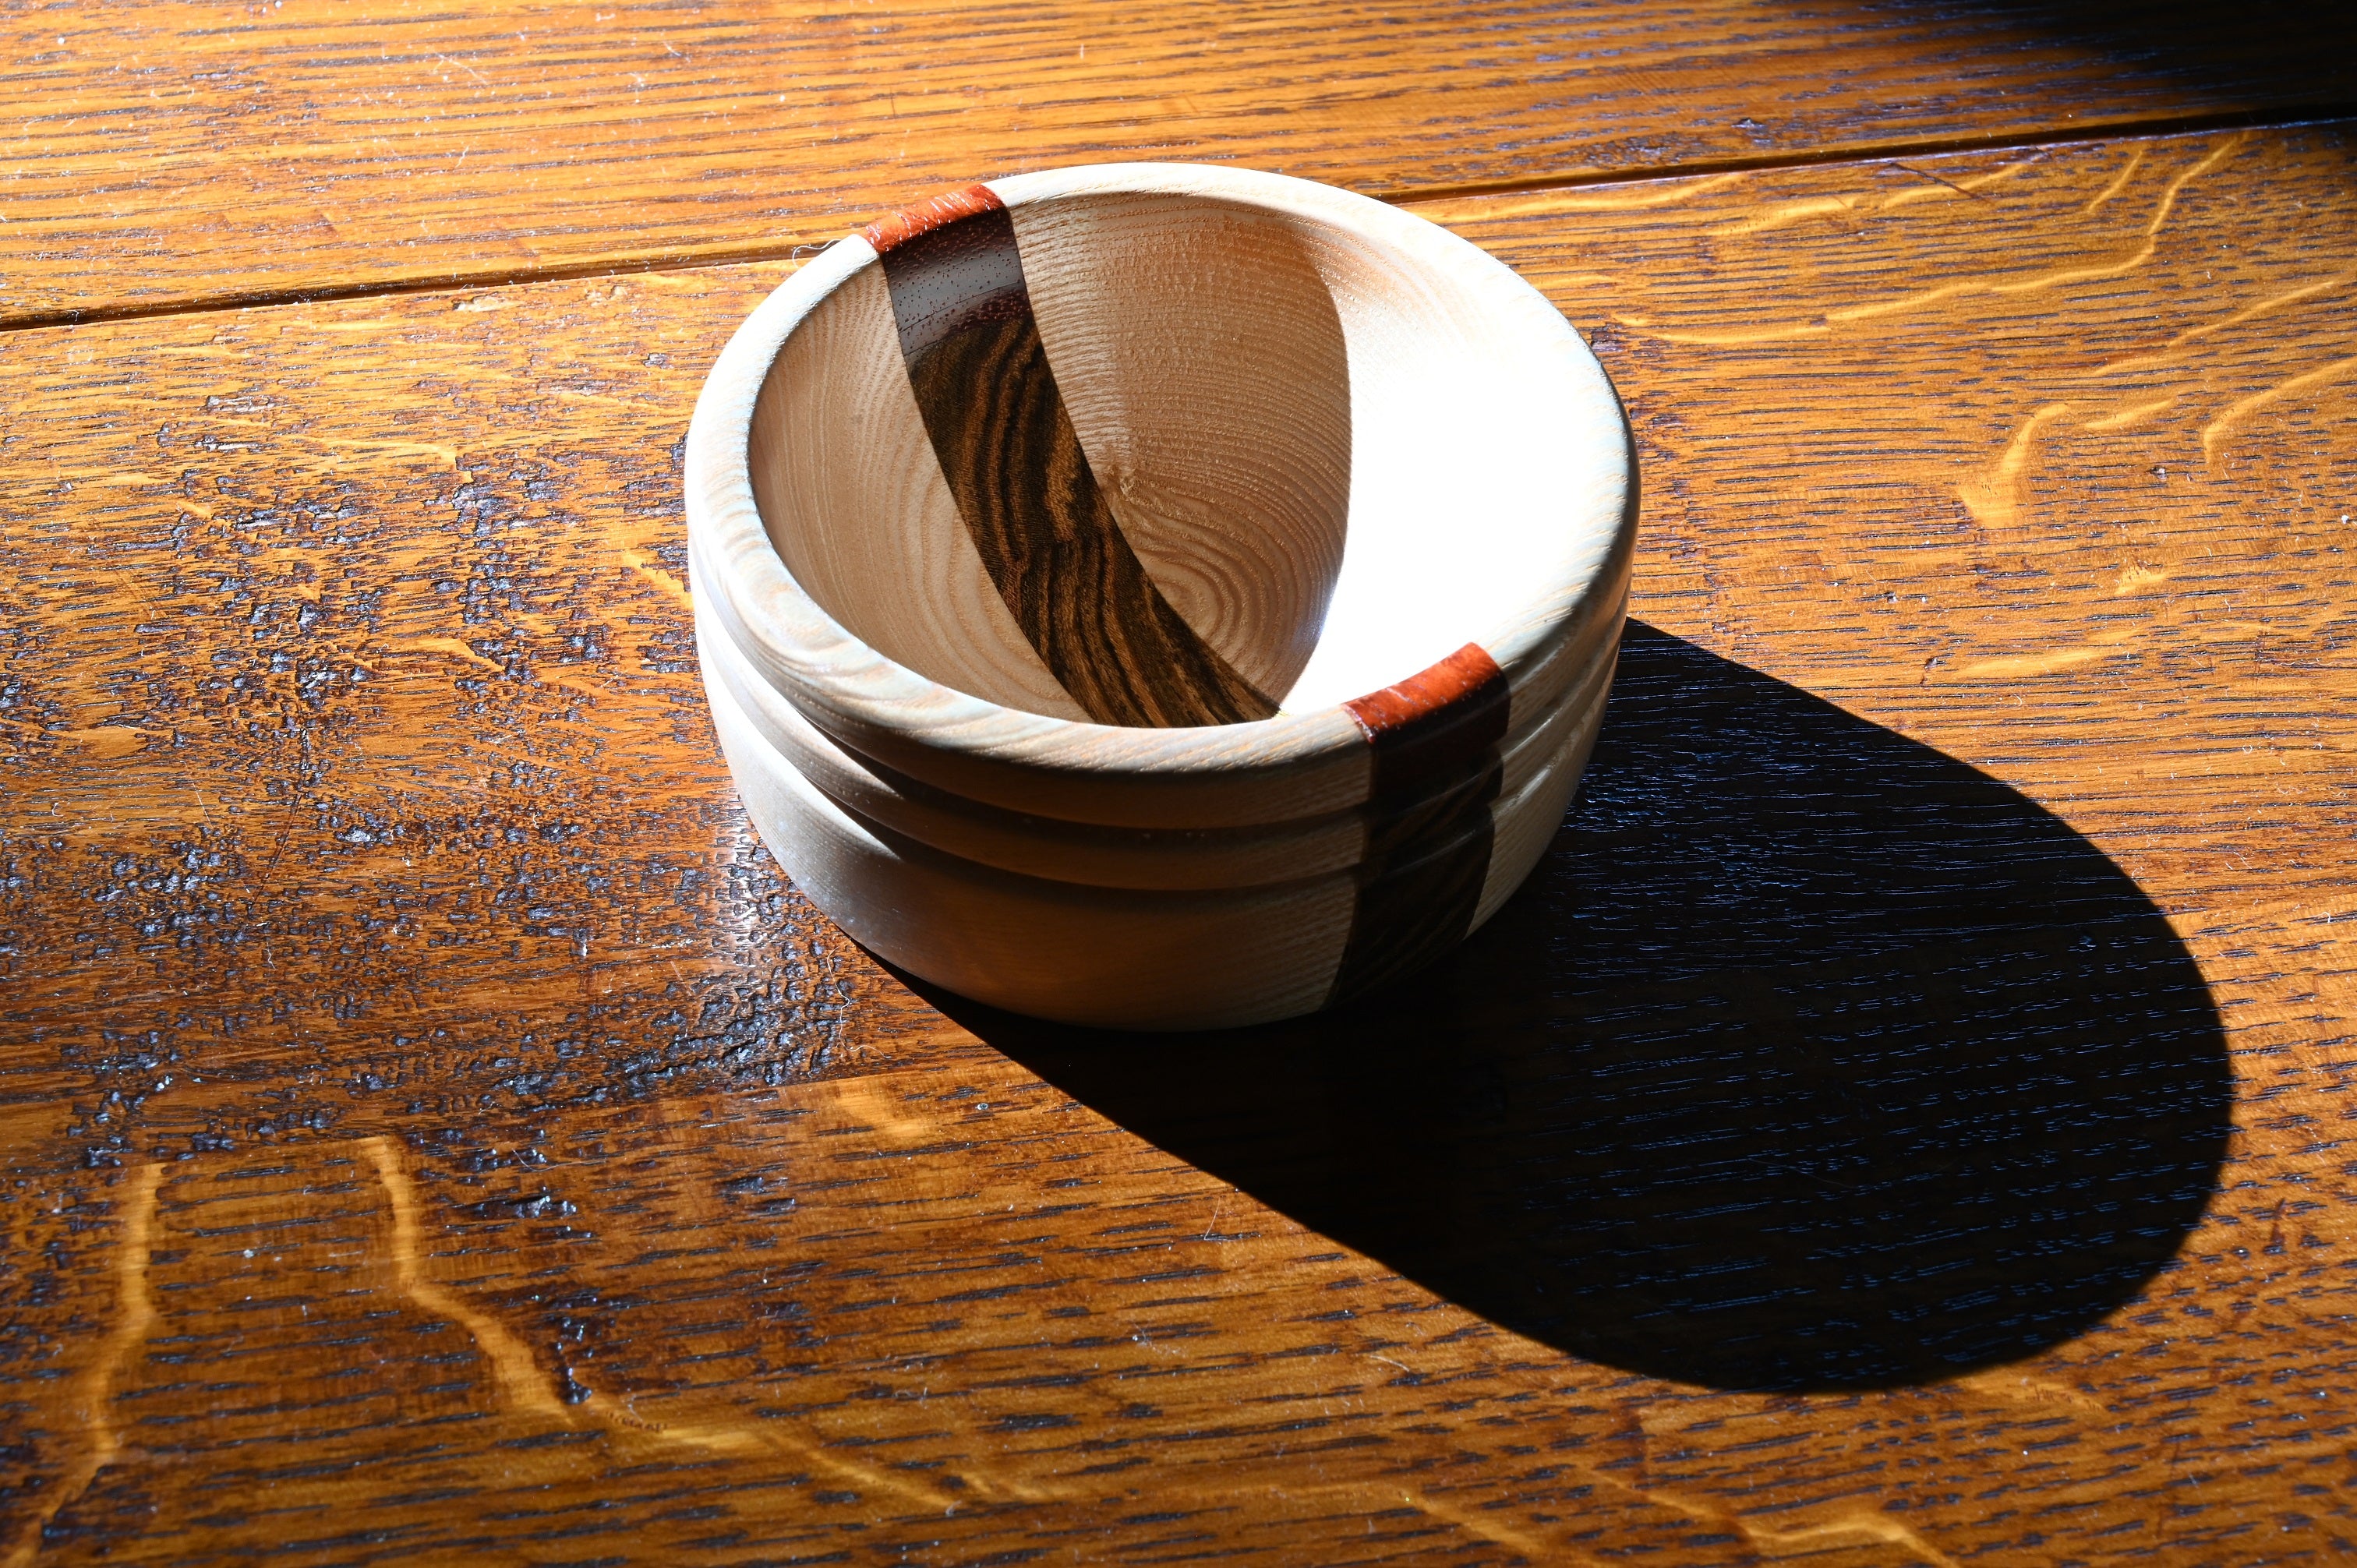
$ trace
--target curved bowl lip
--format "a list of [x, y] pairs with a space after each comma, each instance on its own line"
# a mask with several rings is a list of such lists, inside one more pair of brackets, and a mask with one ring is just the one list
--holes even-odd
[[[878, 255], [856, 232], [835, 242], [777, 288], [733, 333], [702, 387], [685, 441], [683, 481], [691, 549], [705, 568], [700, 585], [724, 602], [723, 620], [754, 667], [823, 728], [891, 737], [921, 750], [962, 755], [974, 763], [1087, 779], [1097, 783], [1270, 779], [1363, 753], [1368, 736], [1340, 703], [1243, 723], [1199, 727], [1135, 728], [1053, 717], [1000, 704], [934, 681], [874, 650], [834, 619], [791, 575], [769, 537], [752, 489], [749, 438], [756, 399], [784, 341], [832, 292]], [[1598, 502], [1572, 522], [1580, 534], [1571, 568], [1497, 624], [1467, 628], [1513, 686], [1559, 640], [1613, 607], [1632, 551], [1638, 500], [1633, 441], [1615, 389], [1586, 343], [1547, 299], [1502, 263], [1456, 234], [1397, 207], [1312, 181], [1231, 166], [1170, 163], [1105, 163], [1057, 168], [985, 181], [1007, 207], [1085, 195], [1177, 195], [1224, 199], [1318, 222], [1426, 267], [1468, 278], [1531, 339], [1562, 356], [1594, 413], [1594, 451], [1618, 471], [1597, 475]]]

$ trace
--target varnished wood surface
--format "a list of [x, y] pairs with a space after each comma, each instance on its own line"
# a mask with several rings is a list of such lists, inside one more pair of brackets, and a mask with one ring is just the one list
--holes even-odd
[[1947, 5], [1525, 3], [1395, 6], [1316, 3], [994, 5], [907, 0], [829, 6], [614, 5], [376, 9], [277, 0], [270, 4], [9, 7], [0, 137], [0, 322], [90, 314], [685, 258], [785, 253], [923, 192], [998, 174], [1118, 156], [1232, 160], [1381, 193], [1935, 145], [2183, 117], [2305, 112], [2357, 97], [2346, 8], [2295, 0], [2237, 6], [2075, 0]]
[[1649, 480], [1635, 629], [1589, 785], [1535, 886], [1426, 987], [1290, 1033], [1146, 1046], [932, 1010], [817, 921], [749, 842], [695, 695], [672, 456], [709, 353], [782, 269], [738, 267], [12, 333], [0, 594], [0, 968], [7, 1245], [0, 1259], [0, 1552], [56, 1562], [1058, 1561], [1898, 1563], [2331, 1561], [2349, 1552], [2347, 1083], [2348, 527], [2352, 485], [2351, 133], [2321, 127], [1714, 176], [1432, 209], [1525, 272], [1590, 332], [1632, 409]]

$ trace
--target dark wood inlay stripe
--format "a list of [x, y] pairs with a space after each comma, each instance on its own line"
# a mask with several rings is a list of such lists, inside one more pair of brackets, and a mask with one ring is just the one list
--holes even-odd
[[1351, 931], [1328, 998], [1329, 1004], [1426, 964], [1460, 940], [1469, 929], [1488, 872], [1492, 847], [1491, 807], [1502, 785], [1501, 743], [1509, 726], [1509, 689], [1502, 673], [1484, 649], [1471, 644], [1407, 680], [1343, 704], [1374, 749], [1367, 850], [1361, 864]]
[[1032, 313], [1012, 223], [996, 195], [979, 185], [939, 199], [866, 231], [882, 259], [910, 383], [942, 471], [992, 581], [1050, 672], [1092, 719], [1104, 724], [1161, 727], [1221, 724], [1270, 717], [1278, 704], [1243, 678], [1178, 616], [1144, 569], [1103, 497], [1066, 411]]

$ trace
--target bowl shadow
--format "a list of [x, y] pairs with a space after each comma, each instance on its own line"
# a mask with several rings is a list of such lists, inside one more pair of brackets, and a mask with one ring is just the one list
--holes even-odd
[[2046, 810], [1976, 769], [1767, 676], [1632, 622], [1602, 734], [1578, 800], [1541, 866], [1506, 908], [1446, 961], [1341, 1010], [1267, 1027], [1181, 1036], [1095, 1032], [1019, 1018], [913, 982], [930, 1000], [1038, 1076], [1147, 1140], [1499, 1326], [1587, 1359], [1642, 1374], [1716, 1387], [1804, 1391], [1899, 1386], [2022, 1357], [2072, 1338], [2133, 1298], [2171, 1262], [2213, 1191], [2227, 1137], [2233, 1077], [2207, 983], [2162, 915], [2113, 861]]

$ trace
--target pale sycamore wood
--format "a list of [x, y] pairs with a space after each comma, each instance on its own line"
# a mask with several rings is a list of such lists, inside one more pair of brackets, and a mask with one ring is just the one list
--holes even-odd
[[[1608, 381], [1563, 317], [1510, 272], [1445, 231], [1355, 196], [1243, 171], [1120, 165], [1001, 182], [927, 217], [1003, 225], [887, 279], [888, 230], [842, 241], [748, 320], [713, 371], [690, 434], [689, 498], [700, 655], [723, 747], [753, 820], [798, 886], [850, 933], [910, 972], [985, 1002], [1066, 1022], [1137, 1028], [1207, 1027], [1289, 1017], [1428, 956], [1488, 916], [1523, 878], [1561, 819], [1599, 721], [1621, 614], [1636, 499], [1627, 427]], [[1082, 723], [1058, 681], [1122, 670], [1168, 643], [1091, 643], [1092, 665], [1039, 642], [1037, 596], [1100, 591], [1060, 532], [1011, 556], [972, 508], [1012, 420], [1060, 448], [1107, 505], [1059, 517], [1054, 529], [1117, 529], [1145, 575], [1103, 613], [1173, 614], [1232, 670], [1285, 703], [1275, 718], [1168, 730]], [[1386, 780], [1372, 722], [1338, 705], [1437, 667], [1471, 644], [1498, 686], [1470, 753], [1429, 777]], [[1000, 310], [1013, 305], [1039, 333], [1023, 361], [974, 360], [974, 381], [910, 381], [938, 313], [968, 289]]]
[[889, 843], [806, 781], [745, 718], [722, 682], [707, 680], [715, 725], [745, 809], [801, 892], [868, 950], [926, 979], [982, 1001], [1059, 1021], [1109, 1026], [1216, 1027], [1308, 1012], [1321, 1004], [1351, 933], [1356, 886], [1348, 873], [1237, 891], [1107, 890], [1025, 877], [934, 851], [898, 835]]
[[[1326, 1003], [1353, 933], [1361, 877], [1354, 866], [1291, 881], [1233, 887], [1178, 890], [1091, 886], [1011, 872], [943, 852], [849, 811], [802, 775], [748, 717], [724, 681], [706, 669], [715, 726], [746, 810], [802, 893], [864, 946], [910, 972], [979, 1001], [1064, 1024], [1138, 1030], [1220, 1029], [1297, 1016]], [[1488, 843], [1475, 926], [1522, 882], [1562, 821], [1600, 723], [1601, 703], [1581, 716], [1565, 746], [1515, 790], [1486, 807]]]

